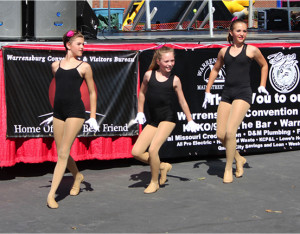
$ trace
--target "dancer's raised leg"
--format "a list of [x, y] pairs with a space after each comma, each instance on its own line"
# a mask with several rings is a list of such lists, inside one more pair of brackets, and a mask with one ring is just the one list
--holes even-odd
[[143, 130], [140, 134], [134, 145], [132, 150], [132, 154], [134, 157], [136, 159], [144, 163], [149, 164], [149, 153], [145, 151], [148, 149], [148, 148], [157, 130], [157, 128], [151, 125], [146, 125]]
[[[150, 125], [146, 125], [146, 126], [143, 130], [135, 143], [133, 148], [132, 151], [132, 155], [138, 160], [147, 164], [149, 164], [149, 152], [146, 152], [157, 130], [157, 128]], [[160, 185], [163, 185], [165, 182], [167, 173], [171, 170], [172, 166], [171, 164], [163, 162], [161, 162], [160, 165], [160, 170], [161, 176], [160, 181]]]
[[[160, 159], [158, 154], [159, 150], [168, 137], [172, 132], [175, 126], [175, 123], [164, 121], [159, 124], [156, 133], [152, 141], [151, 142], [149, 149], [149, 160], [151, 171], [151, 181], [149, 185], [145, 190], [144, 193], [151, 193], [155, 192], [159, 189], [159, 185], [158, 181], [160, 166]], [[165, 177], [166, 177], [167, 170], [162, 170], [163, 174], [160, 176]]]

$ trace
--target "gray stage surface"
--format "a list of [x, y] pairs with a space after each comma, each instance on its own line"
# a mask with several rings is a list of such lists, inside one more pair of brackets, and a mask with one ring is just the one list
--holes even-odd
[[[102, 43], [106, 44], [113, 43], [173, 43], [189, 43], [210, 44], [227, 43], [226, 40], [228, 33], [228, 29], [217, 30], [216, 28], [213, 32], [213, 37], [210, 36], [209, 30], [200, 29], [188, 31], [186, 30], [169, 30], [129, 32], [124, 32], [120, 31], [116, 32], [103, 31], [99, 31], [97, 35], [97, 39], [89, 39], [86, 34], [86, 39], [87, 43], [92, 44]], [[268, 30], [248, 29], [248, 33], [246, 43], [251, 43], [283, 42], [300, 43], [300, 31], [274, 31]], [[62, 44], [61, 38], [55, 41], [51, 40], [44, 40], [24, 39], [17, 41], [10, 41], [0, 40], [0, 47], [9, 44], [33, 44], [37, 43], [56, 44]]]
[[[152, 31], [130, 32], [109, 32], [105, 31], [101, 32], [98, 32], [97, 38], [100, 43], [106, 42], [126, 42], [124, 43], [133, 42], [177, 42], [209, 44], [216, 43], [226, 43], [226, 39], [228, 34], [227, 28], [222, 30], [214, 30], [212, 38], [210, 35], [209, 30], [190, 30], [192, 31], [182, 30], [177, 31], [167, 30]], [[248, 29], [247, 42], [257, 42], [261, 43], [270, 42], [300, 42], [300, 31], [276, 31], [268, 30]]]
[[300, 159], [299, 151], [246, 156], [247, 161], [244, 177], [236, 179], [230, 184], [222, 184], [222, 177], [225, 164], [225, 158], [195, 159], [173, 160], [173, 169], [169, 174], [167, 183], [154, 194], [142, 194], [150, 179], [150, 171], [149, 166], [145, 166], [132, 159], [111, 161], [87, 161], [79, 162], [79, 168], [85, 176], [85, 181], [81, 186], [81, 191], [79, 195], [74, 197], [68, 195], [72, 182], [71, 174], [66, 174], [57, 192], [57, 197], [60, 207], [54, 211], [46, 206], [46, 199], [52, 177], [54, 163], [30, 164], [18, 164], [14, 167], [1, 169], [0, 204], [1, 217], [0, 222], [0, 230], [4, 233], [47, 232], [58, 233], [212, 233], [300, 233], [300, 175], [299, 171]]

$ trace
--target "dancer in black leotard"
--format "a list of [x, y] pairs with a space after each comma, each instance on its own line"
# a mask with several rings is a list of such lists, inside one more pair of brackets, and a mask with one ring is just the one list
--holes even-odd
[[66, 70], [60, 67], [61, 61], [59, 63], [59, 67], [55, 74], [56, 88], [54, 103], [54, 112], [53, 116], [58, 119], [65, 121], [68, 117], [75, 117], [85, 119], [85, 108], [83, 102], [81, 98], [80, 87], [83, 81], [83, 79], [78, 72], [79, 66], [83, 63], [82, 61], [79, 65], [72, 69]]
[[233, 180], [232, 166], [234, 158], [236, 161], [236, 177], [239, 178], [244, 174], [243, 167], [246, 162], [246, 159], [240, 155], [236, 148], [236, 133], [239, 126], [243, 120], [252, 102], [252, 92], [250, 84], [250, 65], [253, 59], [258, 63], [261, 68], [261, 78], [260, 85], [258, 89], [259, 93], [269, 94], [265, 88], [268, 72], [268, 64], [258, 48], [254, 46], [245, 44], [245, 41], [247, 33], [247, 24], [241, 20], [234, 20], [231, 25], [228, 37], [228, 41], [231, 45], [220, 50], [217, 60], [210, 74], [209, 79], [205, 93], [205, 99], [203, 104], [203, 108], [206, 108], [207, 104], [212, 102], [212, 97], [210, 90], [214, 82], [218, 75], [220, 69], [225, 63], [226, 75], [225, 84], [223, 89], [221, 101], [218, 108], [217, 115], [217, 136], [218, 138], [226, 148], [226, 165], [223, 180], [224, 183], [231, 183]]
[[252, 61], [246, 54], [247, 45], [245, 43], [241, 52], [237, 56], [233, 57], [230, 53], [230, 48], [232, 47], [227, 47], [224, 58], [225, 67], [226, 71], [226, 76], [224, 88], [222, 94], [222, 101], [226, 102], [231, 104], [235, 99], [239, 99], [243, 100], [247, 102], [251, 105], [252, 99], [252, 92], [250, 82], [250, 68]]
[[156, 73], [153, 69], [149, 80], [148, 87], [146, 95], [146, 102], [150, 110], [149, 112], [148, 123], [150, 125], [157, 127], [161, 121], [167, 121], [175, 123], [176, 121], [176, 117], [172, 101], [172, 97], [174, 93], [173, 83], [174, 81], [174, 74], [171, 74], [168, 79], [164, 82], [159, 82], [156, 77]]
[[144, 113], [144, 104], [146, 100], [150, 113], [148, 117], [147, 116], [148, 123], [139, 136], [132, 150], [132, 154], [136, 159], [145, 163], [150, 164], [152, 177], [149, 185], [144, 191], [144, 193], [155, 193], [159, 188], [159, 184], [158, 180], [159, 174], [159, 170], [161, 175], [160, 180], [160, 185], [163, 185], [166, 181], [167, 173], [171, 170], [172, 166], [168, 163], [160, 162], [158, 153], [160, 148], [170, 134], [173, 130], [175, 126], [176, 117], [172, 101], [172, 95], [176, 93], [181, 107], [187, 118], [189, 131], [195, 132], [199, 130], [199, 125], [193, 121], [189, 108], [184, 96], [180, 80], [178, 77], [171, 73], [173, 67], [175, 63], [174, 50], [168, 47], [162, 47], [155, 51], [150, 67], [144, 76], [139, 95], [138, 104], [138, 113], [135, 121], [143, 125], [146, 121]]
[[71, 156], [69, 155], [71, 147], [85, 120], [85, 109], [81, 99], [80, 88], [84, 78], [89, 89], [91, 111], [90, 114], [90, 119], [86, 121], [94, 131], [98, 131], [99, 127], [95, 118], [96, 116], [96, 93], [94, 85], [92, 70], [89, 64], [79, 61], [78, 57], [82, 56], [84, 45], [84, 37], [78, 30], [70, 30], [63, 37], [64, 45], [66, 49], [66, 55], [63, 60], [52, 63], [52, 71], [56, 81], [56, 88], [54, 105], [53, 126], [54, 137], [58, 154], [58, 158], [53, 175], [53, 177], [50, 191], [47, 198], [47, 205], [51, 208], [58, 208], [58, 204], [55, 200], [55, 194], [67, 167], [74, 177], [74, 183], [70, 191], [70, 195], [78, 195], [80, 189], [80, 185], [84, 178], [82, 174], [79, 172], [75, 162]]

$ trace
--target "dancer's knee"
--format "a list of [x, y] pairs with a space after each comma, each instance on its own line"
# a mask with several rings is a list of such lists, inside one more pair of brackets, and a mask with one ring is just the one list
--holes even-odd
[[148, 151], [151, 158], [152, 157], [158, 155], [159, 148], [158, 150], [158, 148], [154, 146], [150, 146]]
[[139, 157], [142, 153], [134, 147], [133, 148], [131, 152], [131, 153], [134, 158]]
[[217, 134], [217, 139], [221, 141], [223, 143], [225, 139], [225, 133], [223, 132], [217, 131], [216, 136]]
[[69, 150], [59, 150], [58, 153], [58, 158], [61, 160], [68, 160], [69, 154]]
[[228, 141], [236, 139], [236, 132], [234, 131], [227, 131], [225, 135], [226, 142], [227, 141]]

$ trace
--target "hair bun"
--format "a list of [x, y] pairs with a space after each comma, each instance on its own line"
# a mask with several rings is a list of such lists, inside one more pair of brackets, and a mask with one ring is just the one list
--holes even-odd
[[71, 30], [67, 32], [66, 36], [69, 37], [73, 37], [74, 35], [74, 31]]

